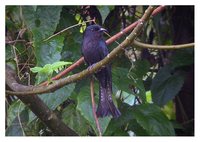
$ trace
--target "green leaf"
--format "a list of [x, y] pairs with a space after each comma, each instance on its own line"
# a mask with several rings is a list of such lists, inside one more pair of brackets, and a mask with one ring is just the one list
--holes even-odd
[[29, 119], [28, 111], [29, 110], [25, 109], [17, 115], [16, 116], [12, 123], [6, 130], [6, 136], [23, 136], [25, 135], [25, 131], [24, 131], [26, 127], [26, 125]]
[[102, 19], [102, 22], [103, 24], [106, 18], [110, 12], [110, 11], [114, 9], [114, 6], [97, 6], [98, 9], [101, 15]]
[[89, 130], [89, 127], [88, 122], [79, 112], [78, 110], [77, 112], [75, 105], [73, 104], [71, 104], [65, 108], [62, 113], [62, 119], [67, 126], [68, 126], [80, 135], [82, 136], [86, 136]]
[[[122, 114], [119, 118], [115, 119], [112, 119], [107, 128], [105, 134], [107, 136], [118, 136], [118, 134], [128, 135], [128, 133], [126, 127], [127, 127], [129, 122], [133, 120], [134, 118], [133, 112], [134, 108], [129, 105], [124, 103], [120, 106], [120, 110]], [[125, 132], [126, 134], [123, 133]]]
[[123, 131], [127, 132], [127, 136], [128, 135], [128, 131], [132, 131], [138, 136], [150, 135], [153, 136], [174, 136], [175, 134], [173, 126], [162, 111], [161, 111], [159, 107], [153, 104], [143, 104], [136, 106], [130, 106], [123, 104], [121, 107], [120, 112], [121, 110], [122, 114], [118, 119], [112, 119], [105, 133], [105, 135], [117, 135], [116, 131], [118, 132], [120, 128]]
[[52, 35], [55, 31], [58, 23], [59, 23], [60, 15], [62, 8], [62, 6], [37, 6], [36, 11], [33, 7], [29, 6], [23, 6], [23, 14], [25, 22], [28, 28], [29, 28], [33, 35], [33, 39], [34, 43], [33, 44], [35, 48], [35, 53], [37, 61], [37, 66], [44, 66], [44, 65], [53, 63], [60, 60], [61, 58], [61, 53], [63, 45], [64, 37], [60, 36], [57, 36], [52, 39], [47, 41], [48, 42], [43, 42], [43, 40]]
[[138, 123], [135, 119], [130, 121], [129, 120], [129, 124], [127, 129], [133, 132], [135, 136], [149, 136], [149, 133]]
[[12, 46], [8, 45], [7, 44], [5, 50], [6, 48], [6, 61], [11, 60], [15, 59], [14, 58], [14, 55]]
[[136, 74], [133, 72], [129, 72], [129, 76], [128, 74], [129, 77], [132, 81], [133, 87], [134, 85], [134, 91], [135, 89], [134, 95], [141, 97], [139, 98], [142, 99], [142, 102], [146, 102], [146, 92], [143, 81], [141, 78], [137, 78]]
[[146, 60], [136, 60], [138, 61], [134, 62], [134, 67], [131, 71], [134, 75], [135, 73], [135, 77], [140, 78], [142, 79], [147, 73], [149, 71], [150, 67], [150, 63]]
[[8, 111], [7, 112], [7, 126], [9, 127], [17, 116], [25, 109], [25, 106], [21, 101], [17, 100], [19, 101], [14, 101], [9, 107]]
[[31, 31], [33, 35], [34, 42], [36, 42], [41, 41], [50, 36], [55, 32], [57, 24], [59, 23], [60, 15], [62, 8], [62, 6], [37, 6], [37, 8], [30, 6], [23, 6], [23, 14], [25, 22], [27, 26]]
[[52, 64], [52, 68], [54, 71], [68, 65], [72, 64], [72, 62], [58, 61], [60, 62], [56, 62]]
[[35, 68], [30, 68], [30, 70], [34, 73], [36, 73], [41, 72], [42, 68], [43, 67], [33, 67]]
[[52, 64], [47, 64], [43, 67], [38, 67], [30, 68], [30, 70], [34, 73], [42, 73], [49, 74], [53, 72], [54, 71], [60, 70], [61, 69], [65, 66], [73, 63], [71, 62], [57, 61], [59, 62], [56, 62]]
[[138, 106], [137, 105], [134, 109], [134, 113], [133, 114], [137, 122], [146, 130], [149, 135], [166, 136], [174, 136], [175, 134], [173, 127], [173, 126], [171, 123], [163, 113], [158, 106], [151, 104], [143, 104]]
[[169, 120], [173, 120], [171, 119], [175, 120], [176, 119], [175, 106], [175, 105], [173, 101], [169, 101], [162, 109], [162, 110], [168, 118]]
[[171, 66], [170, 65], [166, 65], [166, 66], [159, 70], [159, 71], [156, 75], [152, 82], [151, 89], [153, 102], [161, 106], [165, 105], [167, 102], [171, 100], [177, 95], [181, 88], [184, 82], [185, 75], [184, 73], [179, 71], [175, 72]]
[[[133, 68], [133, 69], [129, 71], [128, 69], [119, 67], [116, 67], [112, 69], [113, 83], [118, 89], [126, 92], [130, 94], [133, 94], [140, 97], [144, 103], [145, 101], [146, 103], [146, 92], [142, 78], [146, 73], [148, 69], [146, 69], [146, 71], [142, 73], [138, 73], [138, 69], [140, 69], [139, 66], [139, 62], [133, 67], [136, 67], [136, 69]], [[134, 89], [139, 90], [134, 93], [131, 89], [133, 89], [134, 86]], [[141, 65], [140, 67], [142, 67]], [[138, 74], [138, 77], [137, 75]]]
[[[60, 89], [59, 89], [52, 93], [48, 93], [41, 95], [39, 95], [40, 99], [51, 109], [54, 110], [61, 104], [71, 96], [72, 92], [73, 92], [75, 87], [75, 83], [73, 83], [68, 85], [67, 85]], [[37, 117], [31, 112], [29, 115], [30, 120], [29, 120], [30, 122], [34, 120]]]
[[53, 110], [58, 106], [64, 102], [71, 94], [75, 87], [75, 83], [74, 83], [67, 85], [60, 89], [59, 89], [52, 93], [44, 94], [39, 96], [49, 108]]
[[[92, 107], [90, 95], [90, 89], [87, 85], [87, 87], [82, 88], [80, 93], [79, 94], [77, 98], [78, 101], [77, 110], [79, 110], [81, 114], [89, 123], [92, 127], [96, 134], [97, 135], [98, 135], [98, 131], [96, 127], [95, 120], [93, 116], [92, 109]], [[99, 121], [102, 131], [103, 134], [104, 132], [107, 127], [109, 123], [111, 118], [109, 117], [105, 117], [103, 118], [99, 118]], [[95, 100], [96, 104], [98, 101], [97, 97]]]
[[185, 66], [189, 65], [194, 64], [194, 50], [192, 49], [181, 49], [177, 51], [172, 55], [171, 59], [171, 63], [174, 68], [177, 67]]
[[47, 79], [50, 81], [50, 77], [51, 78], [54, 71], [57, 73], [58, 73], [58, 71], [62, 70], [66, 64], [67, 65], [72, 64], [72, 62], [69, 62], [59, 61], [57, 62], [56, 62], [52, 64], [47, 64], [43, 67], [36, 67], [29, 69], [34, 73], [38, 73], [36, 77], [37, 79], [36, 84], [38, 84]]
[[61, 36], [57, 36], [52, 39], [47, 41], [48, 42], [39, 43], [35, 43], [35, 51], [37, 62], [37, 66], [43, 66], [47, 64], [51, 64], [60, 60], [61, 58], [61, 53], [64, 43], [63, 44], [64, 39], [65, 38]]
[[79, 21], [81, 17], [80, 14], [76, 14], [75, 17], [76, 21]]
[[128, 73], [128, 69], [123, 68], [119, 67], [114, 67], [116, 68], [112, 68], [112, 78], [113, 84], [119, 89], [117, 90], [121, 90], [131, 94], [132, 92], [129, 86], [132, 84], [132, 80], [127, 77]]
[[146, 102], [151, 103], [152, 103], [152, 96], [151, 91], [147, 91], [146, 94]]

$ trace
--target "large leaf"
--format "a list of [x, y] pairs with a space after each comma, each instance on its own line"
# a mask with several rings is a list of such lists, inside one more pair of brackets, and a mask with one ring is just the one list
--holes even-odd
[[[65, 101], [72, 93], [75, 87], [75, 86], [74, 82], [73, 84], [66, 85], [66, 86], [60, 89], [59, 89], [52, 93], [42, 94], [44, 95], [39, 95], [39, 96], [48, 107], [53, 110]], [[34, 120], [36, 116], [32, 113], [30, 113], [29, 116], [30, 119], [29, 120], [30, 122]]]
[[150, 63], [146, 60], [136, 60], [138, 61], [134, 62], [134, 68], [130, 71], [135, 74], [137, 78], [141, 78], [141, 79], [146, 75], [150, 68]]
[[30, 6], [23, 6], [23, 14], [25, 22], [27, 26], [31, 31], [33, 35], [34, 42], [42, 41], [43, 40], [51, 35], [55, 32], [56, 27], [59, 22], [61, 10], [62, 10], [62, 6], [36, 6], [38, 7]]
[[173, 67], [180, 67], [189, 65], [194, 64], [194, 49], [181, 49], [177, 51], [172, 55], [171, 60]]
[[28, 111], [29, 110], [25, 109], [21, 112], [18, 113], [20, 114], [17, 114], [15, 118], [12, 122], [10, 126], [8, 126], [8, 128], [6, 130], [6, 136], [23, 136], [25, 135], [25, 131], [26, 123], [27, 123], [29, 118]]
[[47, 64], [51, 64], [60, 60], [61, 58], [61, 53], [64, 43], [63, 44], [64, 39], [65, 38], [61, 36], [57, 36], [52, 39], [46, 42], [39, 43], [35, 43], [36, 48], [35, 49], [35, 53], [37, 61], [37, 66], [43, 66]]
[[14, 120], [18, 115], [20, 115], [21, 112], [25, 109], [25, 105], [19, 100], [14, 102], [9, 106], [9, 109], [7, 111], [7, 126], [9, 127]]
[[119, 67], [114, 67], [116, 68], [112, 68], [112, 79], [113, 83], [117, 88], [119, 90], [126, 91], [124, 92], [132, 93], [132, 92], [129, 86], [132, 84], [132, 80], [128, 78], [128, 69]]
[[75, 131], [80, 135], [84, 136], [88, 134], [89, 128], [88, 121], [81, 115], [79, 111], [76, 111], [76, 108], [74, 104], [71, 104], [65, 108], [62, 113], [62, 119], [66, 124], [68, 126]]
[[144, 104], [142, 105], [136, 106], [134, 110], [134, 116], [137, 122], [147, 131], [149, 135], [155, 135], [164, 136], [171, 135], [175, 135], [175, 133], [173, 127], [171, 123], [160, 109], [158, 106], [151, 104]]
[[127, 130], [129, 130], [128, 133], [130, 132], [129, 131], [134, 132], [133, 133], [134, 136], [149, 136], [150, 135], [147, 130], [146, 130], [134, 119], [130, 121], [129, 120], [129, 124]]
[[[57, 36], [50, 40], [49, 41], [40, 43], [40, 42], [34, 44], [37, 45], [37, 48], [35, 48], [35, 53], [37, 61], [37, 66], [42, 67], [46, 65], [47, 64], [52, 64], [59, 61], [61, 58], [61, 53], [63, 46], [64, 37], [60, 36]], [[36, 84], [40, 83], [41, 82], [47, 80], [48, 76], [48, 74], [44, 75], [37, 74], [36, 79]]]
[[52, 93], [44, 94], [39, 96], [44, 102], [48, 107], [54, 110], [57, 106], [63, 103], [71, 94], [75, 87], [75, 84], [73, 83], [68, 85], [67, 85], [60, 89], [59, 89]]
[[59, 23], [60, 15], [62, 8], [61, 6], [40, 6], [34, 7], [28, 6], [24, 6], [23, 9], [23, 13], [25, 22], [28, 28], [29, 28], [33, 35], [33, 44], [35, 48], [35, 54], [37, 61], [37, 66], [43, 66], [46, 64], [50, 64], [60, 60], [61, 58], [61, 53], [63, 45], [64, 37], [60, 36], [57, 36], [45, 42], [43, 40], [52, 35], [55, 31], [58, 23]]
[[152, 94], [152, 98], [154, 103], [159, 104], [157, 105], [162, 106], [164, 105], [169, 101], [171, 100], [177, 95], [181, 88], [184, 82], [184, 73], [179, 71], [174, 72], [173, 68], [168, 65], [166, 65], [166, 66], [159, 70], [159, 71], [156, 75], [152, 82], [151, 88]]
[[[150, 67], [150, 65], [148, 61], [144, 60], [137, 60], [131, 68], [131, 70], [125, 68], [117, 67], [116, 67], [112, 69], [113, 77], [113, 84], [118, 88], [116, 89], [124, 91], [130, 94], [133, 94], [140, 97], [144, 103], [146, 100], [146, 92], [143, 81], [143, 77], [145, 76], [148, 71]], [[136, 90], [135, 92], [132, 90]]]
[[106, 18], [110, 12], [110, 11], [114, 9], [114, 6], [97, 6], [98, 9], [101, 15], [102, 19], [102, 22], [103, 24]]
[[[79, 94], [77, 98], [78, 100], [77, 110], [79, 110], [82, 116], [87, 120], [94, 130], [97, 135], [98, 135], [98, 131], [96, 127], [95, 120], [93, 116], [92, 110], [92, 106], [90, 94], [90, 89], [89, 87], [86, 87], [82, 88], [80, 93]], [[103, 118], [99, 118], [99, 121], [102, 131], [103, 134], [104, 132], [107, 127], [109, 123], [111, 118], [109, 117], [105, 117]], [[97, 103], [98, 98], [95, 99], [96, 105]]]
[[[122, 112], [122, 116], [115, 120], [113, 119], [110, 123], [105, 133], [107, 135], [114, 135], [118, 135], [118, 133], [116, 134], [116, 131], [119, 132], [119, 131], [124, 132], [124, 130], [127, 134], [128, 136], [128, 131], [133, 131], [135, 135], [151, 135], [164, 136], [171, 135], [171, 136], [175, 135], [173, 127], [171, 123], [167, 118], [163, 112], [162, 112], [158, 106], [151, 104], [141, 104], [143, 105], [133, 106], [131, 107], [127, 105], [123, 105], [121, 112]], [[125, 134], [123, 133], [122, 133], [123, 135]], [[128, 125], [128, 130], [127, 128]]]
[[112, 119], [107, 128], [105, 132], [105, 135], [108, 136], [128, 135], [128, 133], [125, 127], [127, 126], [128, 122], [129, 122], [134, 119], [134, 114], [133, 116], [132, 112], [133, 114], [132, 109], [133, 111], [132, 107], [131, 107], [127, 104], [122, 104], [120, 107], [120, 112], [122, 113], [120, 117], [116, 119]]

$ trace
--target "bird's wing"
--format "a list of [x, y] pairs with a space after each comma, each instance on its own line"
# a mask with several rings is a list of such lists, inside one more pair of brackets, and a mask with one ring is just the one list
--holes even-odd
[[106, 41], [101, 40], [100, 42], [99, 40], [99, 47], [97, 48], [101, 58], [101, 60], [107, 56], [109, 52], [108, 51], [107, 46], [105, 42]]

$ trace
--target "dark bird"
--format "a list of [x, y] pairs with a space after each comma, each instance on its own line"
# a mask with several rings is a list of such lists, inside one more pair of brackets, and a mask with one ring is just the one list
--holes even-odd
[[[84, 33], [83, 38], [82, 49], [82, 53], [86, 62], [88, 65], [90, 67], [101, 60], [107, 56], [109, 52], [108, 51], [105, 41], [103, 38], [103, 33], [107, 31], [99, 25], [92, 25], [87, 27]], [[96, 110], [97, 117], [103, 117], [111, 115], [115, 118], [120, 116], [121, 114], [114, 104], [112, 98], [112, 83], [111, 64], [107, 65], [95, 74], [95, 75], [99, 82], [99, 101], [97, 111]]]

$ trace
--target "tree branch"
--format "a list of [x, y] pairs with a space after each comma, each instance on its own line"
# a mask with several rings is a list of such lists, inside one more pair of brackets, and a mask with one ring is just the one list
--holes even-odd
[[136, 27], [124, 41], [114, 49], [113, 49], [111, 53], [107, 55], [108, 56], [94, 65], [93, 68], [88, 69], [84, 70], [81, 72], [67, 77], [53, 82], [54, 83], [44, 88], [44, 86], [38, 86], [31, 88], [32, 90], [23, 91], [19, 92], [6, 91], [7, 94], [10, 95], [29, 95], [46, 93], [54, 91], [66, 85], [76, 81], [80, 80], [85, 77], [89, 75], [94, 73], [100, 69], [104, 66], [111, 62], [114, 58], [116, 58], [119, 53], [123, 51], [124, 48], [130, 45], [140, 32], [144, 24], [149, 18], [154, 9], [152, 6], [149, 6], [140, 20], [138, 20], [138, 23]]
[[92, 106], [92, 110], [95, 121], [97, 127], [98, 133], [99, 131], [99, 136], [102, 136], [101, 128], [96, 114], [96, 106], [94, 96], [94, 82], [93, 77], [91, 77], [90, 86], [90, 90], [91, 94], [90, 92], [91, 96]]
[[[36, 95], [32, 96], [18, 96], [19, 99], [28, 107], [29, 107], [32, 112], [49, 128], [51, 129], [54, 134], [61, 136], [77, 136], [77, 134], [61, 121], [52, 110], [50, 110], [42, 100]], [[29, 89], [29, 86], [18, 84], [15, 78], [16, 75], [14, 71], [8, 66], [6, 66], [6, 83], [12, 90], [17, 91], [26, 90], [27, 86]]]
[[193, 43], [184, 44], [176, 45], [155, 45], [143, 43], [136, 40], [135, 39], [132, 43], [132, 45], [142, 48], [155, 49], [164, 49], [162, 50], [170, 49], [174, 49], [189, 48], [193, 48], [195, 44]]

